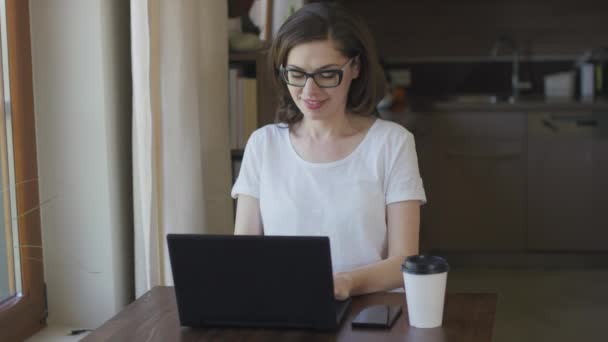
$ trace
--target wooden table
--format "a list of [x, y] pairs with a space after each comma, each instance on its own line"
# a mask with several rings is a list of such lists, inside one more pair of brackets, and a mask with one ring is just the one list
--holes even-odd
[[[247, 329], [219, 328], [199, 329], [180, 327], [173, 287], [155, 287], [141, 297], [111, 319], [85, 337], [82, 341], [250, 341], [426, 341], [491, 341], [497, 300], [497, 294], [447, 294], [444, 312], [444, 322], [441, 328], [423, 329], [410, 327], [408, 323], [407, 308], [403, 293], [379, 293], [352, 298], [353, 302], [346, 320], [339, 331], [335, 333], [323, 333], [303, 330], [283, 329]], [[375, 304], [402, 304], [404, 309], [402, 314], [391, 330], [352, 329], [350, 322], [362, 308]]]

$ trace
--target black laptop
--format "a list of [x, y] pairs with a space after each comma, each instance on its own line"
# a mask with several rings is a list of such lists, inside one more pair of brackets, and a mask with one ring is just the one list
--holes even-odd
[[215, 326], [249, 327], [309, 328], [321, 330], [334, 330], [338, 328], [350, 304], [350, 300], [335, 301], [329, 239], [325, 237], [204, 235], [186, 234], [168, 234], [167, 238], [180, 322], [182, 326], [198, 327]]

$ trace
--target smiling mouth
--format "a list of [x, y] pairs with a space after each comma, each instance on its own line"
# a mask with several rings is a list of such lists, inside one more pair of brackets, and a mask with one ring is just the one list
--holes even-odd
[[307, 108], [311, 110], [319, 109], [323, 104], [325, 101], [307, 100], [303, 100], [304, 103]]

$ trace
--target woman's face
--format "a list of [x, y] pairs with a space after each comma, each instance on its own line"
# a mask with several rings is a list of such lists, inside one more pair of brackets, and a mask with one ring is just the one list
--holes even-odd
[[[312, 77], [307, 79], [304, 87], [288, 86], [289, 91], [294, 102], [307, 119], [318, 120], [326, 119], [336, 115], [343, 115], [345, 112], [349, 88], [352, 80], [359, 76], [358, 59], [350, 59], [344, 56], [335, 47], [333, 42], [329, 40], [303, 43], [292, 48], [287, 57], [286, 69], [293, 70], [292, 74], [294, 82], [303, 82], [305, 76], [297, 71], [312, 73], [325, 70], [343, 70], [343, 77], [338, 87], [323, 88], [318, 85]], [[316, 75], [317, 82], [327, 85], [331, 85], [331, 73]]]

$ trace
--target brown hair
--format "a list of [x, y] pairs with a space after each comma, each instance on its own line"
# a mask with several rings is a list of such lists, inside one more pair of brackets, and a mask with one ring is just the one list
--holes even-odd
[[289, 125], [299, 122], [303, 116], [291, 97], [286, 85], [282, 80], [278, 70], [281, 65], [286, 65], [288, 55], [292, 48], [300, 44], [315, 41], [331, 40], [345, 57], [350, 58], [358, 56], [359, 69], [359, 77], [353, 80], [350, 86], [346, 107], [349, 112], [362, 115], [377, 115], [376, 106], [385, 94], [386, 88], [384, 73], [380, 65], [373, 37], [363, 20], [336, 3], [324, 3], [311, 3], [304, 6], [287, 19], [277, 33], [272, 43], [269, 56], [270, 67], [274, 74], [273, 80], [278, 97], [278, 106], [275, 121]]

